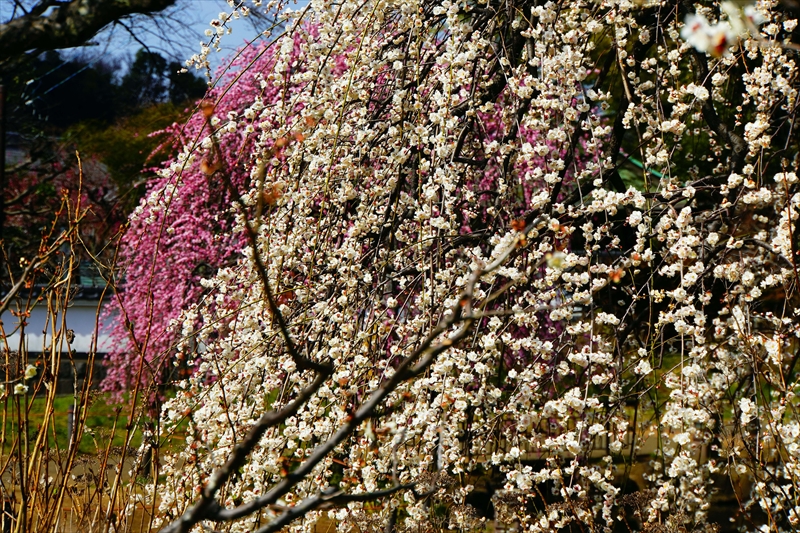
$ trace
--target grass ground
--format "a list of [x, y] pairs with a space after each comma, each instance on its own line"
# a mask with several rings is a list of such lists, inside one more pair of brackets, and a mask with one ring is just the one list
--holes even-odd
[[[85, 429], [78, 447], [79, 454], [95, 454], [100, 450], [104, 450], [109, 444], [114, 447], [121, 446], [125, 444], [126, 428], [131, 410], [130, 401], [115, 401], [109, 393], [99, 393], [93, 397], [87, 413]], [[53, 423], [48, 430], [48, 444], [50, 448], [66, 449], [68, 445], [68, 421], [70, 409], [73, 405], [74, 399], [71, 395], [56, 396], [52, 407]], [[12, 399], [4, 404], [0, 404], [0, 417], [5, 411], [5, 440], [2, 444], [3, 454], [8, 452], [12, 444], [19, 434], [19, 419]], [[34, 439], [45, 420], [47, 407], [45, 397], [30, 399], [27, 417], [27, 422], [29, 441]], [[137, 447], [141, 444], [141, 430], [137, 427], [134, 431], [130, 446]]]

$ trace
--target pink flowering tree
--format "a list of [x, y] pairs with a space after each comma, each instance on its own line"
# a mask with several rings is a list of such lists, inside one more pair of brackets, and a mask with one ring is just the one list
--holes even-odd
[[[186, 124], [176, 124], [166, 131], [180, 153], [160, 169], [149, 169], [157, 175], [148, 182], [146, 195], [131, 217], [130, 224], [121, 241], [119, 255], [121, 289], [106, 313], [106, 322], [111, 325], [111, 348], [106, 361], [108, 372], [103, 385], [108, 390], [120, 392], [139, 384], [160, 383], [169, 378], [166, 372], [175, 361], [191, 362], [193, 355], [176, 350], [177, 335], [174, 323], [189, 304], [197, 304], [209, 291], [200, 283], [223, 267], [235, 265], [245, 243], [241, 229], [236, 227], [231, 193], [214, 174], [218, 171], [226, 172], [238, 195], [250, 186], [249, 165], [253, 163], [250, 152], [255, 135], [253, 124], [240, 129], [238, 120], [253, 120], [265, 102], [275, 105], [287, 97], [270, 76], [275, 63], [274, 49], [253, 46], [241, 50]], [[211, 133], [219, 136], [213, 143]]]
[[[234, 113], [220, 103], [197, 120], [199, 133], [165, 175], [179, 177], [190, 168], [215, 187], [230, 230], [212, 231], [209, 240], [237, 235], [239, 256], [204, 279], [165, 338], [164, 355], [193, 352], [194, 373], [175, 383], [178, 391], [162, 410], [162, 439], [185, 427], [187, 441], [160, 454], [161, 476], [148, 489], [157, 496], [163, 531], [310, 531], [321, 517], [342, 531], [486, 530], [488, 519], [529, 531], [590, 530], [713, 531], [716, 514], [771, 531], [791, 531], [800, 521], [798, 380], [798, 203], [796, 112], [798, 79], [791, 9], [771, 4], [650, 2], [312, 2], [300, 12], [280, 12], [285, 32], [272, 37], [268, 70], [241, 65], [231, 89], [253, 77], [258, 86]], [[166, 234], [175, 199], [188, 202], [177, 180], [155, 190], [136, 218], [140, 233]], [[713, 496], [721, 475], [742, 505], [722, 512]], [[162, 296], [141, 288], [150, 322]], [[220, 28], [248, 10], [240, 5], [211, 25]], [[154, 284], [157, 254], [150, 251], [145, 283]], [[264, 98], [261, 83], [280, 97]], [[149, 334], [135, 353], [147, 354]], [[493, 502], [481, 511], [478, 495]]]

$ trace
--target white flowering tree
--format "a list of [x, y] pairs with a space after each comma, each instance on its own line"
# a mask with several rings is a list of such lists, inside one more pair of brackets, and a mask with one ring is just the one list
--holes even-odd
[[[765, 0], [751, 6], [669, 1], [343, 0], [337, 3], [316, 1], [286, 16], [285, 33], [272, 35], [276, 63], [271, 71], [242, 70], [239, 78], [284, 88], [276, 102], [255, 97], [246, 109], [220, 117], [207, 105], [207, 137], [188, 147], [165, 173], [173, 181], [146, 204], [168, 210], [187, 162], [202, 159], [210, 179], [226, 185], [237, 201], [230, 207], [250, 244], [241, 261], [205, 281], [206, 298], [184, 313], [182, 351], [195, 353], [195, 370], [164, 408], [161, 437], [186, 429], [186, 446], [160, 455], [162, 482], [153, 483], [163, 532], [309, 530], [323, 513], [342, 531], [483, 530], [488, 526], [471, 505], [477, 483], [494, 493], [494, 519], [529, 531], [712, 530], [713, 481], [731, 477], [741, 503], [736, 519], [748, 526], [790, 531], [800, 524], [800, 419], [798, 415], [798, 206], [797, 69], [791, 9]], [[250, 191], [239, 197], [218, 151], [235, 139], [250, 148], [238, 158], [251, 171]], [[641, 491], [624, 496], [625, 476], [639, 462]]]

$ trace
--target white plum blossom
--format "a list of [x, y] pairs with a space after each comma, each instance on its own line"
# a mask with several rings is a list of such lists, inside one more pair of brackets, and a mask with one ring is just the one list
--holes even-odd
[[747, 424], [757, 416], [757, 408], [755, 404], [751, 399], [747, 398], [742, 398], [739, 402], [739, 407], [741, 412], [740, 419], [742, 424]]
[[634, 370], [635, 373], [641, 375], [646, 375], [652, 372], [652, 367], [647, 359], [642, 359], [637, 364]]

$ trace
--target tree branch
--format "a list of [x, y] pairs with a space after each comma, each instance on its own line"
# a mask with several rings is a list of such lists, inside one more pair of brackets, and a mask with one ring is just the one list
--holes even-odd
[[402, 490], [412, 489], [414, 485], [397, 485], [390, 488], [378, 491], [356, 494], [346, 494], [332, 486], [314, 496], [305, 499], [296, 505], [285, 510], [283, 514], [255, 532], [256, 533], [272, 533], [278, 531], [293, 521], [316, 509], [340, 507], [352, 502], [367, 502], [391, 495]]
[[[731, 146], [732, 152], [730, 159], [730, 171], [735, 173], [740, 172], [744, 164], [744, 159], [747, 153], [747, 144], [741, 136], [721, 120], [713, 104], [713, 98], [709, 97], [702, 103], [702, 112], [708, 126], [725, 142]], [[690, 56], [695, 67], [697, 75], [697, 81], [708, 90], [709, 95], [713, 94], [713, 87], [709, 73], [707, 56], [692, 48]]]
[[108, 24], [130, 15], [138, 13], [151, 13], [162, 10], [174, 4], [177, 0], [73, 0], [67, 3], [51, 5], [47, 15], [39, 15], [35, 9], [0, 26], [0, 64], [32, 50], [42, 51], [79, 46], [93, 37]]

